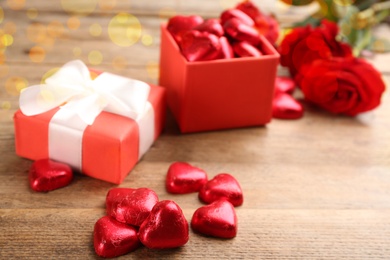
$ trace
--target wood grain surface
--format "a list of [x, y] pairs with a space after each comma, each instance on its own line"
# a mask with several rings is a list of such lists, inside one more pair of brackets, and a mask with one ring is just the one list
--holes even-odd
[[[173, 195], [166, 192], [164, 182], [168, 166], [175, 161], [186, 161], [204, 169], [210, 177], [223, 172], [233, 174], [242, 185], [245, 203], [236, 209], [238, 217], [238, 236], [228, 240], [205, 237], [190, 231], [190, 240], [184, 247], [168, 250], [151, 250], [143, 247], [121, 258], [126, 259], [368, 259], [390, 259], [390, 94], [386, 90], [380, 107], [373, 112], [358, 118], [334, 116], [305, 104], [305, 117], [295, 121], [273, 120], [268, 126], [181, 135], [173, 118], [169, 113], [164, 132], [119, 187], [148, 187], [156, 191], [160, 199], [173, 199], [180, 205], [189, 221], [194, 211], [203, 204], [198, 200], [197, 194]], [[94, 223], [105, 214], [104, 202], [107, 191], [117, 186], [77, 174], [70, 186], [47, 193], [33, 192], [29, 187], [27, 176], [31, 161], [16, 156], [14, 146], [13, 114], [18, 107], [19, 88], [39, 83], [44, 74], [72, 59], [81, 58], [88, 66], [152, 83], [157, 83], [159, 50], [159, 24], [173, 14], [199, 14], [206, 17], [216, 17], [228, 5], [233, 6], [236, 1], [177, 0], [163, 1], [72, 1], [96, 5], [93, 12], [76, 17], [81, 25], [76, 29], [69, 29], [68, 23], [73, 14], [64, 11], [60, 0], [46, 1], [32, 0], [26, 1], [0, 0], [0, 36], [11, 35], [13, 43], [1, 41], [0, 60], [0, 259], [91, 259], [98, 258], [93, 249], [92, 236]], [[129, 47], [120, 47], [110, 40], [108, 30], [110, 20], [120, 12], [130, 13], [137, 17], [142, 25], [142, 34], [153, 40], [145, 43], [140, 41]], [[390, 80], [390, 54], [377, 54], [369, 59], [382, 73], [386, 81]], [[297, 18], [295, 11], [280, 13], [279, 18], [284, 25]], [[103, 59], [99, 62], [90, 62], [90, 51], [98, 51]], [[102, 30], [100, 35], [94, 36], [90, 33], [92, 24], [99, 24]], [[378, 30], [382, 36], [390, 37], [390, 29], [382, 25]], [[43, 56], [34, 46], [39, 46], [44, 52], [44, 59], [38, 63], [31, 60]], [[265, 7], [275, 11], [275, 5], [272, 1]], [[256, 1], [260, 6], [266, 1]]]

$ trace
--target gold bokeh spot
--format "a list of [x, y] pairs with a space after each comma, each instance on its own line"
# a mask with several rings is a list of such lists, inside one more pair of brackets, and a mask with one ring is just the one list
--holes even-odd
[[151, 46], [153, 43], [153, 37], [150, 35], [146, 34], [142, 36], [142, 41], [143, 45], [147, 46]]
[[5, 34], [0, 37], [1, 45], [2, 46], [3, 46], [7, 47], [12, 45], [14, 41], [14, 39], [12, 35], [8, 34]]
[[48, 90], [45, 89], [40, 91], [40, 100], [44, 102], [47, 101], [45, 102], [50, 102], [54, 101], [54, 96], [52, 92]]
[[115, 69], [120, 70], [126, 68], [127, 64], [127, 60], [123, 57], [122, 56], [118, 56], [113, 59], [112, 64]]
[[35, 46], [31, 48], [29, 52], [29, 56], [30, 60], [36, 63], [40, 63], [41, 62], [45, 59], [46, 53], [44, 49], [40, 46]]
[[62, 35], [64, 31], [64, 27], [61, 22], [57, 21], [52, 21], [48, 24], [47, 29], [47, 34], [53, 38], [57, 38], [61, 36]]
[[92, 13], [95, 9], [97, 5], [98, 0], [90, 0], [86, 1], [78, 0], [61, 0], [61, 5], [64, 10], [65, 11], [73, 15], [84, 16], [86, 16]]
[[1, 105], [1, 108], [4, 110], [9, 110], [11, 107], [11, 103], [8, 101], [3, 101]]
[[45, 73], [43, 75], [41, 79], [41, 83], [40, 81], [41, 84], [45, 84], [46, 79], [50, 77], [56, 73], [59, 69], [58, 67], [54, 68], [53, 68], [48, 71]]
[[25, 0], [7, 0], [7, 4], [10, 9], [15, 10], [20, 10], [24, 8], [25, 4]]
[[91, 35], [96, 37], [101, 35], [102, 31], [102, 28], [100, 24], [96, 23], [92, 24], [89, 28], [89, 32]]
[[37, 18], [38, 14], [38, 10], [35, 8], [29, 8], [26, 13], [28, 18], [30, 19], [34, 19]]
[[100, 0], [99, 3], [99, 8], [104, 11], [112, 10], [116, 5], [116, 0]]
[[22, 90], [28, 86], [28, 84], [27, 80], [21, 77], [11, 77], [6, 80], [5, 86], [7, 93], [13, 96], [18, 96]]
[[141, 24], [138, 19], [134, 16], [130, 14], [124, 13], [119, 13], [110, 20], [108, 27], [108, 33], [111, 40], [116, 44], [120, 46], [125, 47], [130, 46], [134, 44], [140, 39], [142, 32], [142, 28]]
[[4, 12], [2, 7], [0, 7], [0, 22], [1, 24], [4, 18]]
[[6, 22], [3, 27], [3, 31], [6, 33], [13, 35], [16, 31], [17, 27], [16, 29], [16, 24], [12, 22]]
[[82, 53], [82, 49], [79, 47], [74, 47], [73, 50], [73, 55], [76, 57], [80, 57], [81, 53]]
[[90, 64], [94, 65], [98, 65], [102, 63], [103, 57], [103, 56], [100, 51], [94, 50], [92, 50], [88, 55], [88, 60]]
[[27, 28], [27, 38], [31, 41], [35, 43], [39, 43], [44, 41], [46, 38], [47, 37], [46, 32], [46, 26], [40, 23], [31, 23]]
[[151, 61], [147, 63], [146, 68], [148, 75], [151, 79], [157, 79], [159, 76], [159, 65], [158, 63], [154, 61]]
[[161, 8], [159, 12], [159, 16], [160, 20], [165, 20], [170, 18], [176, 15], [177, 12], [174, 9], [170, 8]]
[[80, 21], [78, 17], [74, 16], [71, 16], [67, 21], [67, 25], [69, 29], [74, 30], [78, 29], [80, 25]]

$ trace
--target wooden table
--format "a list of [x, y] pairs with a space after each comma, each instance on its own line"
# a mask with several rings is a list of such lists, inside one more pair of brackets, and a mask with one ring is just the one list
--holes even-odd
[[[206, 170], [210, 177], [222, 172], [232, 173], [242, 185], [245, 198], [244, 205], [237, 208], [239, 230], [236, 238], [228, 240], [203, 237], [191, 231], [189, 242], [183, 247], [171, 250], [150, 250], [143, 247], [123, 258], [166, 259], [354, 259], [390, 259], [390, 96], [388, 91], [383, 95], [383, 104], [369, 116], [361, 119], [330, 115], [307, 105], [304, 118], [295, 121], [273, 120], [268, 126], [205, 133], [181, 135], [173, 119], [169, 117], [163, 134], [119, 187], [148, 187], [156, 191], [160, 199], [173, 199], [181, 206], [188, 221], [196, 209], [203, 205], [194, 194], [176, 196], [166, 193], [164, 186], [165, 173], [173, 161], [186, 161]], [[88, 1], [69, 1], [76, 5], [87, 2], [94, 11], [85, 16], [76, 16], [64, 11], [60, 1], [11, 1], [0, 0], [0, 32], [8, 35], [0, 51], [0, 259], [43, 258], [84, 259], [97, 257], [93, 249], [92, 236], [94, 223], [105, 214], [104, 202], [107, 191], [115, 185], [77, 174], [71, 186], [47, 193], [35, 193], [29, 188], [27, 173], [32, 162], [15, 155], [14, 145], [13, 114], [18, 107], [18, 89], [41, 82], [42, 75], [72, 59], [82, 59], [91, 67], [157, 84], [159, 48], [159, 24], [174, 13], [197, 13], [206, 17], [216, 17], [229, 1]], [[142, 25], [142, 38], [131, 47], [121, 47], [110, 40], [108, 32], [109, 21], [120, 12], [130, 13], [137, 17]], [[381, 54], [370, 59], [389, 82], [390, 76], [390, 55]]]

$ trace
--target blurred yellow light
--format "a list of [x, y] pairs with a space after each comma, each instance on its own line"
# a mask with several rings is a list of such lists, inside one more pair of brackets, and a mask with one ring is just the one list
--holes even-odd
[[90, 0], [86, 1], [78, 0], [61, 0], [61, 5], [64, 10], [65, 11], [71, 14], [74, 14], [80, 16], [84, 16], [88, 15], [94, 11], [96, 7], [98, 1], [96, 0]]
[[78, 17], [74, 16], [71, 16], [67, 21], [67, 25], [69, 29], [74, 30], [78, 29], [80, 25], [80, 21]]
[[41, 84], [44, 84], [46, 79], [50, 77], [56, 72], [60, 69], [57, 67], [55, 68], [53, 68], [48, 71], [45, 73], [44, 74], [41, 79]]
[[75, 57], [79, 57], [81, 55], [82, 51], [83, 50], [79, 47], [74, 47], [73, 50], [73, 54]]
[[2, 7], [0, 7], [0, 22], [1, 24], [4, 18], [4, 12]]
[[33, 19], [37, 18], [38, 14], [38, 10], [35, 8], [29, 8], [27, 11], [27, 16], [28, 18]]
[[148, 75], [151, 79], [157, 79], [159, 75], [159, 65], [158, 63], [154, 61], [149, 61], [151, 62], [148, 62], [146, 67]]
[[1, 39], [1, 44], [6, 47], [11, 46], [14, 40], [12, 35], [7, 34], [3, 34], [5, 35], [1, 36], [0, 41]]
[[102, 31], [102, 26], [101, 28], [100, 24], [95, 23], [93, 24], [89, 27], [89, 31], [91, 35], [96, 37], [101, 35]]
[[6, 22], [4, 25], [3, 29], [5, 33], [11, 34], [11, 35], [15, 33], [16, 31], [16, 24], [12, 22]]
[[7, 93], [14, 96], [18, 96], [21, 90], [27, 87], [28, 85], [28, 84], [27, 80], [21, 77], [11, 77], [9, 78], [8, 78], [5, 84], [5, 86]]
[[29, 57], [31, 61], [38, 63], [42, 62], [45, 58], [46, 54], [44, 49], [40, 46], [35, 46], [31, 48], [29, 52]]
[[142, 32], [142, 28], [141, 24], [138, 19], [134, 16], [130, 14], [124, 13], [119, 13], [110, 20], [108, 27], [108, 31], [110, 39], [116, 44], [120, 46], [125, 47], [130, 46], [134, 44], [140, 39]]
[[59, 37], [63, 34], [64, 28], [64, 27], [61, 22], [57, 21], [51, 21], [48, 25], [47, 27], [47, 31], [48, 35], [54, 38], [58, 38]]
[[146, 46], [151, 46], [153, 43], [153, 39], [151, 35], [143, 35], [142, 38], [142, 43]]
[[1, 106], [3, 110], [9, 110], [11, 107], [11, 103], [8, 101], [3, 101]]
[[46, 36], [46, 28], [43, 24], [35, 22], [35, 23], [30, 24], [27, 28], [27, 38], [31, 41], [37, 43], [43, 42], [45, 40]]
[[7, 5], [8, 5], [10, 9], [17, 10], [22, 10], [20, 9], [24, 8], [25, 4], [25, 0], [7, 0]]
[[116, 0], [100, 0], [99, 3], [99, 5], [100, 9], [106, 11], [111, 10], [115, 7], [116, 3]]
[[97, 65], [101, 64], [102, 60], [103, 60], [103, 56], [100, 51], [94, 50], [92, 51], [88, 54], [88, 59], [89, 63], [93, 65]]
[[117, 56], [119, 57], [115, 57], [112, 62], [113, 67], [118, 70], [126, 68], [127, 64], [127, 60], [123, 57], [121, 56]]
[[161, 10], [160, 8], [159, 14], [159, 18], [163, 20], [165, 20], [172, 17], [176, 15], [176, 11], [174, 9], [170, 8], [162, 8]]

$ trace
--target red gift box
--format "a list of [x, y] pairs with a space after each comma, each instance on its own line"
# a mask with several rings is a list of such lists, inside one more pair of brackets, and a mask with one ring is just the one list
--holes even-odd
[[182, 133], [264, 125], [270, 121], [272, 116], [272, 103], [274, 91], [274, 85], [279, 59], [279, 55], [272, 45], [261, 35], [260, 44], [263, 56], [257, 57], [226, 59], [207, 61], [188, 62], [182, 55], [178, 46], [164, 24], [163, 23], [161, 30], [160, 73], [159, 85], [167, 89], [168, 105], [178, 123]]
[[[79, 169], [82, 173], [91, 177], [117, 184], [121, 183], [138, 161], [140, 156], [139, 145], [140, 133], [137, 121], [127, 117], [109, 112], [103, 111], [96, 118], [92, 125], [88, 125], [82, 134], [81, 169]], [[33, 160], [47, 158], [51, 158], [49, 150], [49, 125], [55, 114], [62, 109], [58, 108], [54, 108], [46, 112], [31, 116], [24, 115], [20, 109], [14, 114], [15, 138], [16, 153], [20, 156]], [[164, 88], [158, 86], [150, 85], [150, 89], [148, 100], [153, 110], [154, 116], [154, 129], [150, 130], [154, 132], [154, 141], [162, 131], [165, 118], [166, 101], [165, 98], [166, 92]], [[66, 143], [67, 137], [64, 136], [60, 149], [66, 150], [68, 145], [74, 145]], [[78, 129], [68, 129], [70, 134]], [[67, 158], [59, 159], [56, 158], [57, 161], [66, 161]], [[63, 125], [64, 128], [70, 128], [66, 125]]]

